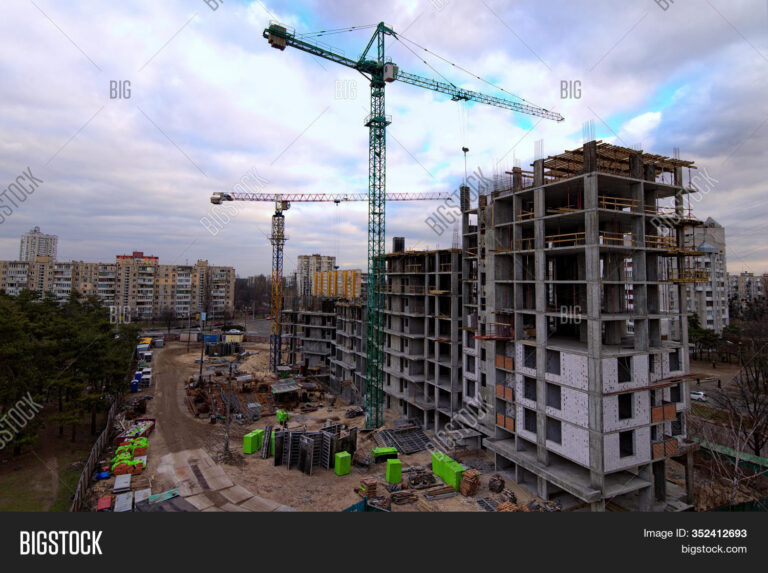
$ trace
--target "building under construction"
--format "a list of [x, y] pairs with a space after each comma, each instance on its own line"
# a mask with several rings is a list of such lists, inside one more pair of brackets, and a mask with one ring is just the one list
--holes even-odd
[[[496, 467], [543, 498], [568, 498], [601, 511], [609, 502], [627, 509], [649, 510], [667, 499], [666, 461], [674, 457], [686, 466], [687, 502], [692, 503], [692, 450], [686, 438], [686, 413], [690, 405], [688, 378], [687, 285], [708, 279], [690, 230], [701, 223], [689, 212], [687, 197], [696, 190], [683, 182], [694, 166], [691, 162], [592, 141], [575, 150], [535, 161], [530, 172], [517, 168], [496, 180], [494, 187], [478, 195], [467, 187], [461, 188], [462, 249], [406, 251], [401, 242], [386, 256], [384, 406], [434, 432], [437, 444], [475, 444], [494, 454]], [[365, 394], [365, 300], [318, 309], [298, 309], [286, 304], [285, 319], [292, 361], [327, 367], [332, 390], [361, 405]], [[314, 346], [328, 344], [319, 355]]]

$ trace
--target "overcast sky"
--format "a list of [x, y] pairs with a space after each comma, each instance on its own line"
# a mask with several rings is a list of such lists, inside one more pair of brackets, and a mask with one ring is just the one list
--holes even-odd
[[[4, 190], [27, 170], [43, 181], [26, 200], [4, 211], [0, 231], [0, 259], [17, 259], [20, 234], [35, 226], [59, 236], [60, 260], [112, 261], [116, 255], [141, 250], [169, 264], [206, 259], [213, 264], [234, 266], [240, 276], [269, 272], [271, 257], [268, 237], [273, 204], [241, 203], [214, 227], [209, 198], [212, 192], [236, 189], [241, 182], [271, 193], [366, 192], [369, 88], [358, 72], [290, 48], [282, 52], [270, 48], [261, 32], [271, 19], [284, 22], [301, 33], [386, 22], [404, 37], [387, 43], [388, 54], [406, 71], [430, 77], [441, 74], [461, 87], [511, 97], [419, 48], [416, 44], [535, 104], [561, 113], [567, 119], [559, 123], [482, 105], [459, 104], [442, 95], [408, 85], [391, 84], [387, 90], [387, 110], [394, 118], [388, 130], [388, 191], [453, 191], [465, 172], [461, 147], [469, 147], [469, 168], [490, 175], [531, 163], [539, 139], [547, 156], [580, 146], [583, 123], [592, 119], [597, 139], [671, 156], [675, 147], [709, 176], [706, 193], [694, 205], [699, 218], [713, 217], [726, 227], [729, 271], [768, 272], [765, 171], [768, 128], [768, 4], [765, 0], [504, 1], [498, 0], [283, 1], [147, 0], [96, 1], [4, 0], [0, 9], [0, 187]], [[343, 268], [365, 268], [367, 209], [366, 203], [293, 205], [287, 215], [286, 271], [294, 270], [298, 254], [334, 254]], [[388, 204], [387, 249], [393, 236], [406, 236], [406, 247], [451, 246], [452, 228], [439, 237], [424, 223], [435, 203]], [[371, 29], [320, 37], [323, 42], [356, 59], [371, 36]], [[130, 98], [111, 98], [110, 82], [130, 81]], [[580, 82], [580, 97], [562, 98], [562, 81]]]

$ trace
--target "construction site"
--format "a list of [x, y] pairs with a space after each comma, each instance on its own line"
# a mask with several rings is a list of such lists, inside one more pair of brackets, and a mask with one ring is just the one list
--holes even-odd
[[[205, 353], [171, 344], [158, 354], [166, 366], [153, 376], [172, 398], [175, 421], [200, 437], [181, 452], [172, 449], [154, 465], [151, 444], [147, 471], [192, 511], [286, 510], [387, 511], [688, 511], [695, 507], [693, 454], [698, 446], [688, 438], [689, 362], [687, 286], [708, 280], [691, 230], [702, 224], [690, 209], [694, 162], [594, 140], [496, 176], [487, 186], [469, 187], [467, 177], [456, 193], [386, 193], [386, 85], [396, 80], [449, 95], [456, 101], [471, 101], [555, 121], [564, 119], [554, 111], [462, 89], [403, 72], [385, 56], [385, 39], [396, 34], [380, 23], [359, 61], [349, 59], [274, 23], [262, 35], [279, 51], [291, 47], [359, 71], [371, 82], [371, 102], [368, 194], [324, 194], [214, 193], [210, 202], [247, 201], [272, 203], [270, 335], [266, 340], [209, 345]], [[348, 296], [317, 296], [287, 284], [283, 271], [287, 213], [294, 202], [341, 202], [368, 201], [368, 266], [360, 289], [343, 287]], [[458, 205], [460, 221], [452, 247], [418, 251], [407, 247], [407, 237], [394, 237], [386, 250], [385, 222], [387, 201], [450, 201]], [[165, 424], [156, 411], [158, 429]]]

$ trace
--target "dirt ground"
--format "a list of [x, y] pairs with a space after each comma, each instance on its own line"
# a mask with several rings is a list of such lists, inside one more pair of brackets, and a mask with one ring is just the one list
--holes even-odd
[[[276, 416], [265, 416], [250, 426], [231, 423], [230, 440], [231, 452], [238, 452], [230, 461], [218, 463], [234, 483], [263, 498], [304, 511], [340, 511], [361, 500], [354, 491], [362, 478], [373, 476], [379, 478], [381, 489], [385, 485], [383, 464], [362, 468], [353, 465], [352, 472], [345, 476], [337, 476], [334, 472], [317, 468], [310, 477], [295, 469], [274, 466], [274, 458], [262, 459], [257, 455], [242, 455], [242, 436], [255, 429], [276, 424]], [[200, 368], [194, 362], [199, 356], [197, 349], [187, 352], [186, 343], [171, 343], [155, 354], [153, 362], [153, 387], [146, 392], [155, 396], [148, 404], [147, 415], [157, 419], [157, 427], [150, 439], [148, 465], [144, 475], [154, 494], [172, 487], [158, 470], [159, 460], [167, 454], [201, 447], [215, 460], [220, 460], [224, 449], [224, 423], [211, 425], [207, 418], [194, 418], [184, 403], [184, 382]], [[475, 501], [481, 497], [498, 498], [487, 489], [488, 479], [494, 474], [492, 460], [488, 453], [475, 453], [470, 464], [481, 466], [486, 472], [481, 478], [481, 486], [475, 498], [465, 498], [459, 494], [454, 497], [420, 504], [392, 505], [392, 512], [425, 510], [434, 511], [482, 511]], [[338, 398], [328, 397], [322, 408], [309, 414], [291, 413], [288, 428], [320, 429], [328, 419], [338, 423], [360, 427], [365, 422], [362, 417], [347, 419], [344, 415], [348, 405]], [[239, 371], [263, 372], [268, 358], [268, 345], [248, 344], [245, 350], [257, 352], [246, 360]], [[401, 457], [404, 469], [414, 466], [431, 467], [431, 456], [427, 451]], [[528, 491], [507, 479], [507, 487], [517, 494], [519, 502], [526, 503], [534, 498]], [[369, 450], [377, 445], [361, 431], [358, 435], [358, 449]], [[395, 417], [394, 413], [385, 411], [385, 422], [391, 423]]]

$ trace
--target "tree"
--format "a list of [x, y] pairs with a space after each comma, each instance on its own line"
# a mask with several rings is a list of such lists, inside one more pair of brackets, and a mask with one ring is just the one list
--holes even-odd
[[719, 402], [728, 413], [729, 426], [742, 437], [754, 455], [760, 456], [764, 445], [768, 442], [768, 351], [768, 344], [752, 340], [743, 342], [740, 358], [740, 371], [732, 381], [731, 388], [726, 388], [718, 393]]
[[164, 307], [160, 312], [159, 317], [161, 324], [165, 325], [169, 334], [173, 325], [176, 321], [176, 315], [175, 310], [171, 307]]

